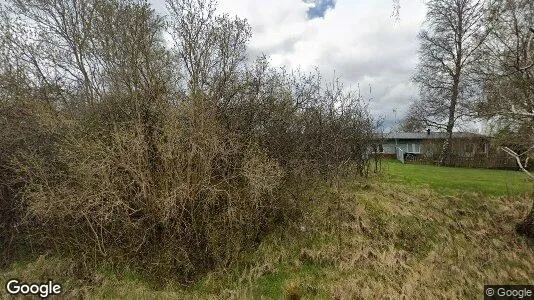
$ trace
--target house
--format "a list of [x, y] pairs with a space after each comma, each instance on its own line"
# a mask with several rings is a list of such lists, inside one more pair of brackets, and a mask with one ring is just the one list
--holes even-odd
[[[386, 156], [395, 156], [402, 161], [407, 158], [413, 158], [423, 156], [430, 160], [437, 160], [441, 153], [444, 141], [447, 139], [448, 134], [444, 132], [433, 132], [429, 131], [423, 132], [394, 132], [383, 135], [380, 145], [376, 151]], [[485, 135], [465, 132], [454, 132], [452, 135], [452, 155], [459, 157], [487, 157], [490, 150], [491, 138]]]

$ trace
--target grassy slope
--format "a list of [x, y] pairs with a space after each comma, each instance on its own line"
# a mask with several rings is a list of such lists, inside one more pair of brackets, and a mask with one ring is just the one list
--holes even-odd
[[[284, 231], [271, 234], [254, 252], [230, 269], [213, 271], [192, 287], [182, 287], [170, 281], [164, 288], [156, 288], [128, 271], [117, 277], [113, 272], [95, 272], [83, 281], [73, 279], [76, 268], [75, 263], [64, 259], [45, 257], [27, 264], [19, 264], [0, 275], [0, 283], [11, 277], [22, 277], [28, 280], [53, 278], [65, 283], [69, 293], [94, 297], [145, 298], [259, 298], [278, 299], [295, 293], [306, 298], [397, 298], [404, 295], [409, 298], [481, 298], [483, 283], [528, 283], [534, 280], [534, 250], [528, 241], [515, 235], [513, 228], [527, 210], [531, 200], [518, 196], [494, 197], [489, 195], [508, 194], [493, 183], [500, 178], [518, 178], [510, 183], [521, 188], [511, 190], [516, 193], [528, 192], [528, 187], [516, 173], [510, 172], [458, 169], [445, 172], [437, 167], [407, 166], [388, 163], [389, 173], [384, 180], [375, 179], [369, 183], [344, 182], [336, 192], [322, 186], [309, 193], [308, 211], [303, 218]], [[418, 178], [429, 178], [430, 185], [424, 186], [413, 178], [405, 167], [414, 170]], [[459, 178], [486, 178], [467, 188]], [[438, 178], [439, 172], [455, 176]]]

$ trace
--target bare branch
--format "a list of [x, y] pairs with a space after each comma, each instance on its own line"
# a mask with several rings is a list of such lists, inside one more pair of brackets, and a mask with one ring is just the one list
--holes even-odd
[[[519, 155], [514, 151], [507, 147], [503, 147], [505, 146], [501, 147], [502, 150], [511, 156], [515, 159], [518, 166], [529, 178], [532, 181], [534, 181], [534, 174], [533, 174], [527, 170], [526, 170], [521, 161], [520, 155]], [[527, 151], [527, 152], [533, 149], [534, 149], [534, 146]], [[528, 160], [525, 162], [528, 163]]]

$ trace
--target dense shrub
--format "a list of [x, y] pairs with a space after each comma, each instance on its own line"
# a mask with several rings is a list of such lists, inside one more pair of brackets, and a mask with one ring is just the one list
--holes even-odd
[[[7, 259], [0, 261], [0, 268], [12, 258], [12, 248], [21, 241], [15, 238], [21, 231], [20, 223], [26, 212], [27, 205], [25, 201], [25, 188], [29, 181], [28, 174], [35, 176], [42, 176], [53, 173], [59, 173], [62, 165], [58, 163], [55, 151], [55, 144], [62, 134], [63, 129], [55, 120], [58, 116], [46, 105], [27, 100], [16, 103], [9, 101], [0, 101], [0, 151], [0, 245], [0, 255]], [[38, 164], [40, 173], [32, 173], [36, 170], [27, 168]]]
[[[251, 31], [245, 21], [215, 15], [213, 4], [187, 0], [172, 2], [171, 31], [179, 42], [169, 49], [161, 37], [164, 22], [144, 2], [105, 0], [88, 1], [91, 13], [75, 1], [52, 3], [34, 0], [30, 6], [17, 1], [8, 12], [47, 26], [31, 27], [32, 23], [16, 23], [20, 27], [4, 28], [3, 37], [13, 49], [3, 53], [8, 63], [0, 70], [5, 74], [14, 68], [28, 74], [25, 87], [28, 93], [19, 97], [22, 83], [2, 87], [1, 111], [3, 129], [0, 145], [0, 180], [3, 204], [1, 229], [21, 227], [19, 238], [29, 239], [34, 245], [75, 256], [87, 263], [127, 264], [150, 272], [171, 273], [183, 279], [190, 279], [215, 266], [225, 266], [255, 245], [274, 228], [300, 216], [299, 193], [317, 175], [332, 181], [346, 167], [355, 166], [360, 175], [365, 175], [373, 122], [361, 98], [348, 92], [336, 81], [326, 84], [319, 74], [291, 73], [273, 69], [264, 58], [250, 64], [246, 59], [246, 43]], [[35, 47], [44, 41], [18, 34], [27, 27], [49, 36], [47, 48]], [[59, 24], [53, 23], [74, 15], [81, 24]], [[66, 53], [51, 53], [49, 48], [65, 46]], [[124, 35], [114, 44], [108, 41], [119, 32]], [[32, 61], [20, 59], [24, 54], [37, 59]], [[193, 29], [198, 31], [197, 39], [189, 36]], [[3, 242], [14, 235], [1, 236]]]

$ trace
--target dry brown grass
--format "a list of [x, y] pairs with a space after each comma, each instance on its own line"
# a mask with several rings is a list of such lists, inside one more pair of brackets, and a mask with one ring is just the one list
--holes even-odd
[[[250, 298], [322, 298], [355, 299], [384, 298], [388, 299], [411, 298], [461, 299], [481, 297], [483, 284], [530, 283], [534, 277], [534, 252], [528, 240], [516, 235], [514, 225], [521, 220], [531, 200], [521, 197], [487, 197], [472, 193], [459, 196], [443, 196], [429, 189], [415, 189], [392, 183], [370, 183], [344, 182], [336, 192], [320, 186], [307, 194], [306, 214], [288, 230], [273, 233], [266, 238], [255, 251], [227, 269], [219, 269], [209, 273], [193, 286], [186, 287], [170, 284], [163, 288], [154, 288], [136, 277], [120, 276], [106, 276], [104, 282], [94, 286], [85, 294], [97, 297], [115, 296], [121, 298], [138, 297], [143, 298], [162, 297], [218, 299], [223, 298], [239, 299]], [[5, 273], [4, 277], [15, 276], [28, 265]]]
[[366, 299], [380, 297], [395, 299], [400, 297], [413, 298], [480, 298], [483, 284], [500, 283], [527, 283], [534, 278], [533, 259], [534, 253], [526, 240], [517, 236], [513, 227], [528, 209], [529, 200], [524, 198], [487, 198], [473, 194], [460, 197], [444, 197], [430, 190], [412, 190], [404, 186], [384, 184], [375, 184], [370, 190], [364, 191], [345, 186], [340, 195], [345, 199], [343, 209], [346, 216], [340, 226], [335, 228], [341, 232], [341, 258], [333, 263], [329, 258], [337, 256], [336, 242], [332, 235], [324, 234], [325, 238], [329, 236], [333, 242], [313, 244], [308, 251], [327, 258], [312, 262], [326, 264], [323, 275], [327, 278], [322, 286], [325, 295], [341, 299], [358, 298]]

